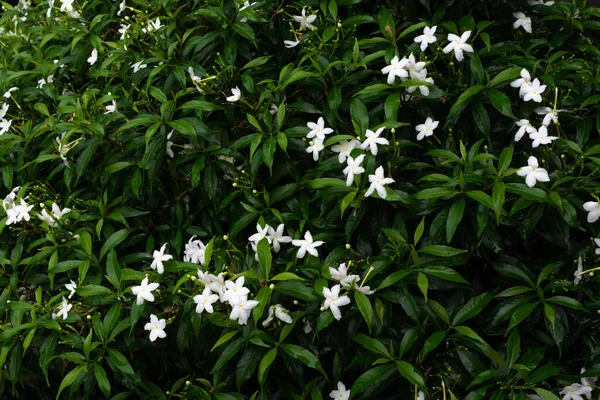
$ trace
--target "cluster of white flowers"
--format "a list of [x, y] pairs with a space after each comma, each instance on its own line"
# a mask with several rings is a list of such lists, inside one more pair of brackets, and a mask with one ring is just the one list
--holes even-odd
[[[408, 58], [404, 56], [401, 60], [397, 55], [392, 59], [390, 64], [382, 69], [382, 73], [388, 75], [387, 80], [388, 84], [393, 85], [397, 76], [404, 82], [410, 79], [422, 81], [432, 84], [435, 83], [433, 79], [427, 76], [427, 72], [426, 63], [422, 61], [417, 62], [413, 54], [411, 53]], [[418, 89], [424, 97], [429, 95], [429, 87], [424, 85], [419, 86], [410, 86], [406, 89], [408, 93], [412, 93]]]
[[547, 86], [540, 83], [539, 79], [536, 78], [532, 81], [530, 73], [527, 69], [523, 68], [520, 73], [521, 77], [511, 82], [510, 85], [515, 88], [519, 88], [519, 96], [523, 98], [525, 102], [532, 100], [539, 103], [543, 100], [542, 99], [541, 94], [545, 91]]
[[370, 295], [375, 292], [368, 286], [359, 285], [360, 277], [359, 275], [347, 273], [347, 267], [345, 263], [341, 263], [338, 268], [328, 267], [332, 278], [341, 283], [335, 285], [331, 288], [324, 287], [322, 292], [325, 298], [322, 311], [330, 309], [336, 320], [340, 320], [342, 317], [339, 307], [350, 304], [350, 298], [346, 295], [339, 296], [342, 287], [348, 290], [356, 290], [361, 292], [366, 295]]
[[28, 221], [30, 220], [29, 210], [30, 212], [34, 205], [28, 205], [23, 198], [20, 198], [17, 194], [21, 187], [15, 187], [5, 198], [2, 204], [7, 216], [7, 219], [5, 223], [6, 226], [17, 223], [23, 220]]
[[[258, 244], [262, 239], [266, 239], [276, 253], [280, 251], [282, 243], [292, 243], [293, 246], [299, 247], [296, 257], [298, 258], [302, 258], [308, 253], [318, 258], [318, 253], [317, 248], [326, 242], [320, 241], [314, 241], [310, 231], [306, 231], [303, 239], [298, 239], [292, 240], [292, 237], [284, 235], [285, 225], [281, 224], [275, 229], [266, 223], [264, 227], [262, 227], [257, 223], [256, 228], [257, 232], [249, 237], [248, 240], [250, 243], [252, 248], [256, 253]], [[257, 254], [256, 257], [258, 259]]]
[[[6, 118], [9, 107], [9, 104], [5, 103], [1, 103], [0, 106], [0, 135], [2, 135], [8, 131], [13, 121]], [[10, 92], [9, 90], [8, 94], [10, 97]], [[6, 98], [6, 93], [5, 96]]]
[[65, 208], [61, 210], [59, 206], [54, 202], [53, 202], [52, 206], [52, 210], [51, 215], [44, 207], [41, 212], [38, 216], [39, 219], [45, 222], [51, 227], [57, 227], [57, 221], [61, 219], [66, 214], [72, 210], [69, 208]]
[[218, 276], [198, 270], [198, 281], [204, 285], [204, 289], [201, 295], [194, 296], [194, 300], [197, 305], [196, 311], [200, 313], [204, 312], [211, 313], [214, 311], [212, 305], [218, 300], [222, 303], [228, 303], [232, 308], [228, 319], [236, 321], [241, 325], [246, 325], [250, 316], [251, 312], [259, 303], [257, 300], [247, 300], [250, 290], [244, 286], [245, 280], [243, 276], [239, 277], [234, 281], [230, 280], [224, 281], [225, 272], [218, 275]]
[[367, 295], [370, 295], [374, 293], [369, 286], [359, 286], [360, 276], [356, 274], [352, 274], [348, 275], [347, 267], [345, 263], [341, 263], [337, 269], [329, 266], [329, 271], [333, 279], [339, 281], [343, 288], [358, 290]]
[[196, 263], [196, 264], [205, 265], [205, 251], [206, 247], [202, 241], [194, 238], [197, 236], [193, 235], [185, 246], [183, 261], [187, 262]]

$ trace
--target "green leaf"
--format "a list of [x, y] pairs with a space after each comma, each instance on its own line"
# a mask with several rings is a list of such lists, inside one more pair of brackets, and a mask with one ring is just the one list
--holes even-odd
[[412, 365], [404, 361], [398, 360], [400, 361], [396, 361], [396, 366], [401, 375], [407, 379], [413, 384], [418, 386], [421, 388], [425, 388], [425, 383], [423, 377], [416, 371]]
[[529, 188], [526, 184], [518, 183], [507, 183], [505, 186], [507, 192], [515, 194], [527, 199], [536, 201], [541, 202], [545, 202], [550, 203], [551, 201], [548, 194], [543, 190], [539, 188], [533, 187]]
[[134, 373], [133, 369], [128, 361], [123, 354], [118, 351], [114, 349], [109, 348], [108, 351], [110, 361], [125, 375], [133, 375]]
[[405, 269], [398, 271], [394, 272], [386, 277], [377, 288], [377, 292], [385, 288], [393, 285], [397, 282], [401, 280], [412, 273], [413, 271], [410, 269]]
[[437, 187], [435, 188], [430, 188], [422, 190], [414, 195], [415, 198], [419, 200], [428, 199], [434, 199], [454, 194], [454, 189], [446, 187]]
[[425, 217], [422, 217], [422, 218], [414, 233], [413, 240], [414, 245], [417, 245], [421, 238], [424, 232], [425, 224]]
[[424, 360], [429, 353], [439, 346], [439, 345], [446, 336], [446, 330], [441, 330], [432, 334], [425, 342], [422, 349], [421, 356], [421, 360]]
[[371, 385], [375, 385], [382, 381], [384, 377], [394, 370], [394, 364], [388, 364], [386, 365], [380, 365], [368, 370], [359, 376], [354, 382], [350, 391], [353, 397], [363, 392]]
[[507, 95], [497, 90], [490, 89], [486, 91], [486, 95], [490, 101], [493, 106], [501, 113], [506, 116], [513, 119], [518, 119], [514, 115], [512, 109], [510, 99]]
[[504, 171], [508, 168], [512, 160], [513, 155], [514, 151], [514, 147], [510, 146], [506, 146], [503, 150], [500, 156], [499, 162], [498, 165], [498, 176], [502, 175]]
[[452, 106], [449, 112], [446, 122], [445, 127], [449, 126], [454, 125], [459, 116], [468, 104], [471, 98], [481, 92], [486, 87], [483, 85], [476, 85], [471, 87], [470, 87], [463, 92]]
[[353, 191], [345, 195], [340, 204], [341, 218], [343, 218], [343, 215], [345, 210], [352, 202], [356, 196], [358, 192], [359, 191]]
[[357, 135], [362, 136], [364, 135], [369, 126], [369, 119], [368, 115], [367, 110], [363, 102], [356, 96], [352, 101], [350, 107], [350, 111], [352, 122], [360, 129], [356, 133]]
[[268, 371], [270, 366], [276, 358], [277, 352], [277, 348], [272, 348], [263, 356], [259, 365], [258, 374], [258, 379], [261, 387], [263, 387], [266, 380]]
[[242, 68], [242, 70], [260, 66], [263, 65], [269, 61], [273, 56], [262, 56], [260, 57], [254, 58], [245, 65]]
[[276, 275], [269, 280], [274, 281], [278, 281], [297, 280], [304, 280], [304, 279], [293, 273], [289, 272], [283, 272]]
[[521, 350], [521, 346], [520, 335], [517, 329], [514, 329], [509, 337], [507, 345], [507, 359], [509, 368], [513, 366], [517, 360], [520, 354]]
[[276, 284], [274, 290], [300, 299], [309, 302], [320, 302], [322, 298], [312, 287], [307, 286], [300, 282], [295, 280], [289, 280], [285, 281], [282, 281]]
[[391, 357], [390, 353], [383, 344], [379, 341], [361, 333], [359, 333], [352, 338], [354, 341], [362, 345], [366, 349], [387, 357]]
[[237, 22], [232, 25], [233, 30], [240, 35], [246, 38], [252, 42], [255, 43], [255, 37], [254, 32], [250, 25], [250, 24], [239, 22]]
[[465, 208], [466, 202], [463, 196], [452, 205], [449, 211], [446, 224], [446, 241], [449, 245], [463, 216]]
[[244, 341], [242, 338], [238, 338], [228, 344], [228, 345], [220, 356], [217, 360], [210, 372], [212, 374], [222, 369], [230, 359], [234, 357], [237, 353], [244, 345]]
[[453, 282], [469, 284], [470, 283], [466, 280], [458, 273], [454, 270], [450, 268], [442, 266], [432, 266], [430, 267], [426, 267], [421, 269], [421, 271], [429, 275], [431, 275], [444, 280]]
[[582, 311], [585, 311], [585, 309], [581, 304], [580, 302], [572, 298], [564, 296], [556, 296], [546, 299], [546, 301], [564, 306], [570, 308]]
[[544, 389], [540, 388], [536, 388], [532, 389], [543, 399], [541, 400], [560, 400], [560, 398], [552, 393]]
[[129, 229], [123, 229], [113, 233], [106, 241], [103, 245], [100, 251], [99, 261], [112, 249], [118, 245], [126, 239], [129, 234]]
[[210, 351], [214, 351], [216, 348], [232, 339], [239, 331], [231, 331], [222, 335], [213, 346]]
[[488, 88], [491, 88], [502, 85], [514, 80], [520, 76], [521, 67], [516, 67], [512, 68], [505, 69], [495, 76], [487, 85]]
[[373, 316], [373, 310], [371, 304], [369, 300], [365, 294], [358, 290], [354, 290], [354, 297], [358, 307], [365, 321], [366, 321], [369, 332], [371, 332]]
[[209, 112], [213, 111], [222, 110], [223, 108], [212, 103], [204, 101], [198, 100], [191, 100], [181, 105], [178, 109], [193, 109], [199, 111]]
[[506, 332], [508, 333], [509, 331], [523, 321], [536, 309], [539, 302], [534, 302], [532, 303], [526, 303], [522, 305], [517, 309], [515, 311], [512, 316], [508, 327]]
[[485, 342], [474, 330], [469, 327], [465, 326], [455, 326], [452, 328], [462, 335], [470, 338], [480, 342], [485, 343]]
[[488, 304], [493, 300], [494, 296], [492, 292], [487, 292], [480, 295], [476, 296], [472, 298], [462, 307], [459, 310], [454, 317], [452, 324], [454, 326], [458, 325], [479, 314], [483, 309]]
[[109, 381], [107, 377], [106, 371], [104, 369], [100, 364], [96, 363], [94, 366], [94, 372], [95, 378], [99, 388], [100, 388], [106, 398], [110, 397], [111, 390], [111, 386]]
[[386, 38], [392, 42], [396, 41], [395, 40], [395, 35], [396, 31], [395, 24], [395, 20], [390, 11], [386, 8], [382, 7], [379, 12], [377, 19], [380, 29], [383, 34]]
[[502, 181], [498, 181], [494, 183], [492, 195], [492, 199], [493, 209], [495, 213], [496, 217], [496, 222], [498, 226], [500, 223], [500, 218], [505, 200], [505, 185]]
[[260, 265], [267, 280], [268, 280], [271, 272], [272, 256], [271, 252], [271, 248], [267, 238], [264, 238], [258, 242], [257, 251]]
[[306, 349], [300, 346], [291, 344], [283, 344], [279, 346], [288, 354], [292, 357], [299, 360], [307, 366], [311, 368], [315, 369], [322, 373], [326, 378], [327, 376], [318, 358], [313, 353]]
[[58, 390], [56, 397], [56, 399], [59, 399], [61, 394], [63, 390], [72, 384], [79, 375], [80, 374], [85, 371], [85, 366], [82, 365], [69, 372], [63, 379]]
[[315, 189], [319, 189], [325, 187], [338, 187], [345, 188], [347, 187], [345, 181], [335, 178], [319, 178], [306, 182], [310, 188]]
[[439, 245], [428, 245], [430, 246], [425, 246], [420, 249], [418, 253], [423, 253], [443, 257], [451, 257], [467, 252], [467, 250], [461, 249], [457, 249], [449, 246]]
[[423, 295], [425, 299], [425, 301], [427, 301], [427, 297], [429, 282], [425, 274], [418, 272], [417, 281], [418, 286]]

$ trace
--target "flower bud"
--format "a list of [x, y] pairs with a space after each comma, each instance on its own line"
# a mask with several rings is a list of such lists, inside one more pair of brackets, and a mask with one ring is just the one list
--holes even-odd
[[351, 249], [351, 245], [348, 243], [345, 245], [346, 249]]
[[392, 128], [391, 131], [391, 133], [395, 134], [396, 131], [395, 128]]
[[293, 303], [294, 305], [298, 305], [300, 303], [296, 300], [294, 300]]
[[342, 24], [343, 23], [339, 22], [338, 21], [337, 26], [340, 30], [342, 28]]
[[254, 193], [252, 194], [254, 194], [258, 193], [257, 192], [256, 188], [255, 190], [254, 188], [252, 192]]
[[234, 188], [237, 187], [237, 183], [235, 182], [233, 183], [232, 184], [232, 185]]
[[73, 237], [73, 239], [78, 240], [80, 239], [80, 236], [77, 234], [76, 233]]
[[223, 240], [227, 241], [229, 239], [228, 235], [224, 235], [223, 238]]
[[197, 279], [195, 275], [194, 277], [193, 275], [189, 278], [193, 281], [195, 281]]
[[314, 142], [313, 141], [309, 141], [309, 145], [312, 146], [314, 145]]
[[272, 282], [269, 286], [270, 291], [271, 290], [274, 290], [275, 286]]
[[326, 310], [325, 309], [322, 305], [320, 308], [321, 313], [322, 312]]
[[86, 319], [91, 320], [92, 316], [91, 318], [91, 315], [87, 315], [86, 318]]
[[190, 386], [192, 384], [191, 381], [189, 381], [189, 380], [184, 383], [188, 386]]

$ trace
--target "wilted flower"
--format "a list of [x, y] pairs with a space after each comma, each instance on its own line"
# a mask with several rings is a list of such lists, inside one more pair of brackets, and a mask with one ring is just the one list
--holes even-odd
[[435, 42], [436, 40], [435, 34], [437, 27], [438, 26], [435, 26], [431, 27], [425, 27], [423, 31], [423, 34], [415, 37], [413, 42], [420, 43], [420, 45], [421, 51], [425, 51], [427, 49], [428, 45]]
[[269, 308], [269, 313], [267, 318], [262, 323], [263, 326], [267, 326], [275, 317], [282, 321], [286, 323], [291, 324], [293, 321], [288, 313], [281, 304], [275, 304]]
[[15, 87], [11, 87], [8, 91], [3, 94], [3, 97], [7, 99], [8, 99], [12, 96], [11, 93], [11, 92], [19, 90], [19, 88]]
[[163, 330], [166, 328], [166, 319], [158, 319], [156, 315], [152, 314], [150, 316], [150, 322], [145, 324], [144, 329], [150, 331], [149, 338], [152, 343], [158, 338], [165, 338], [167, 333]]
[[460, 63], [464, 58], [463, 52], [472, 52], [474, 51], [471, 45], [466, 43], [469, 38], [471, 34], [471, 31], [465, 31], [460, 37], [454, 34], [448, 34], [447, 39], [451, 42], [442, 50], [444, 53], [448, 53], [454, 50], [455, 57]]
[[513, 16], [518, 19], [513, 23], [513, 29], [517, 29], [521, 26], [527, 33], [532, 33], [532, 23], [531, 19], [521, 12], [515, 12], [517, 13], [513, 13]]
[[155, 270], [160, 274], [164, 273], [164, 268], [163, 261], [167, 261], [173, 259], [172, 255], [165, 254], [167, 243], [165, 243], [158, 252], [156, 249], [153, 253], [153, 260], [151, 264], [151, 269]]
[[368, 197], [376, 190], [379, 196], [383, 199], [387, 198], [387, 193], [384, 186], [395, 182], [395, 179], [384, 177], [384, 171], [383, 166], [380, 166], [376, 169], [375, 174], [370, 174], [368, 177], [370, 184], [369, 188], [365, 194], [365, 197]]
[[439, 121], [434, 121], [432, 118], [428, 117], [425, 122], [424, 124], [420, 124], [415, 127], [416, 131], [418, 132], [417, 139], [419, 141], [425, 138], [433, 135], [435, 130], [439, 124]]
[[225, 99], [229, 102], [235, 102], [240, 100], [241, 95], [241, 91], [236, 85], [236, 87], [231, 89], [232, 94], [233, 95], [228, 97]]
[[384, 138], [380, 138], [379, 136], [385, 128], [381, 127], [374, 132], [369, 129], [366, 130], [365, 139], [363, 143], [362, 142], [361, 147], [364, 151], [368, 146], [373, 155], [377, 155], [378, 151], [377, 144], [389, 145], [389, 141]]
[[153, 302], [155, 299], [154, 295], [151, 293], [159, 287], [159, 283], [148, 283], [148, 277], [145, 277], [142, 281], [140, 286], [136, 286], [132, 287], [132, 294], [137, 296], [136, 304], [141, 306], [144, 302], [144, 300], [151, 302]]
[[296, 41], [284, 40], [284, 44], [286, 48], [292, 48], [297, 46], [300, 42], [301, 41]]
[[325, 310], [330, 309], [336, 320], [340, 320], [342, 317], [339, 307], [346, 305], [350, 303], [349, 297], [345, 295], [340, 297], [339, 294], [341, 289], [341, 285], [335, 285], [330, 289], [324, 286], [323, 290], [323, 294], [325, 297], [325, 301], [323, 306]]
[[304, 6], [301, 13], [301, 16], [295, 16], [291, 17], [297, 22], [301, 24], [299, 29], [307, 28], [308, 29], [316, 29], [316, 27], [311, 23], [316, 20], [317, 16], [315, 15], [306, 16], [306, 11]]
[[296, 257], [299, 258], [303, 258], [307, 252], [313, 256], [318, 257], [318, 251], [315, 249], [326, 242], [321, 241], [317, 241], [313, 242], [312, 234], [308, 231], [306, 231], [304, 236], [304, 240], [298, 239], [293, 240], [292, 243], [294, 246], [299, 247]]
[[535, 186], [537, 181], [544, 182], [549, 182], [550, 180], [547, 171], [543, 168], [539, 168], [537, 157], [531, 156], [528, 159], [528, 166], [522, 167], [517, 171], [517, 175], [522, 177], [526, 177], [526, 182], [527, 186], [531, 187]]

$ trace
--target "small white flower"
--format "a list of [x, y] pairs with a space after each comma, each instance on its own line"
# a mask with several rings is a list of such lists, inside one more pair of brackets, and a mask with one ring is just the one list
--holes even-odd
[[434, 27], [425, 27], [423, 31], [423, 34], [418, 36], [414, 38], [414, 42], [419, 43], [420, 43], [420, 45], [421, 51], [425, 51], [427, 48], [429, 44], [436, 42], [435, 31], [436, 33], [437, 26], [432, 26]]
[[573, 273], [574, 279], [574, 284], [577, 286], [582, 279], [583, 275], [583, 261], [581, 256], [579, 256], [578, 259], [578, 265], [576, 270], [574, 274]]
[[547, 85], [541, 85], [539, 80], [537, 78], [532, 81], [530, 85], [526, 87], [526, 91], [522, 99], [526, 102], [532, 100], [539, 103], [543, 100], [542, 99], [541, 95], [545, 90]]
[[149, 338], [152, 343], [158, 338], [164, 338], [167, 336], [164, 330], [166, 327], [166, 319], [158, 319], [156, 315], [152, 314], [150, 316], [150, 322], [145, 324], [144, 329], [150, 331]]
[[522, 167], [517, 171], [517, 175], [522, 177], [526, 177], [526, 183], [528, 187], [534, 187], [537, 181], [544, 182], [549, 182], [550, 180], [547, 171], [543, 168], [539, 168], [537, 157], [531, 156], [528, 159], [528, 166]]
[[276, 104], [272, 104], [270, 105], [270, 109], [269, 111], [271, 115], [276, 115], [278, 111], [278, 106]]
[[226, 281], [225, 284], [226, 290], [222, 297], [221, 296], [221, 301], [228, 302], [233, 305], [239, 304], [247, 299], [247, 296], [250, 292], [248, 288], [244, 287], [245, 279], [242, 275], [242, 277], [237, 278], [235, 282], [231, 281]]
[[270, 307], [269, 306], [269, 311], [268, 318], [263, 321], [262, 324], [263, 326], [267, 326], [275, 317], [282, 321], [286, 323], [291, 324], [293, 321], [291, 317], [281, 304], [276, 304]]
[[151, 269], [156, 270], [159, 274], [163, 274], [164, 268], [163, 261], [171, 260], [174, 256], [167, 254], [165, 254], [167, 243], [165, 243], [158, 252], [156, 249], [153, 253], [153, 260], [151, 264]]
[[284, 40], [284, 44], [286, 48], [293, 48], [297, 46], [300, 42], [301, 41], [296, 41]]
[[0, 109], [0, 119], [3, 119], [6, 115], [9, 108], [10, 107], [8, 103], [2, 103], [2, 107]]
[[91, 65], [95, 64], [97, 60], [98, 56], [98, 52], [97, 49], [94, 48], [90, 56], [87, 60], [87, 62]]
[[272, 226], [266, 225], [268, 231], [268, 235], [267, 239], [269, 239], [273, 246], [273, 249], [276, 253], [280, 251], [280, 243], [290, 243], [293, 239], [289, 236], [284, 236], [284, 224], [279, 224], [276, 230], [271, 227]]
[[362, 154], [355, 158], [348, 156], [346, 169], [344, 168], [343, 172], [346, 176], [346, 185], [351, 186], [354, 180], [355, 175], [361, 174], [366, 170], [360, 166], [366, 155]]
[[301, 16], [295, 16], [291, 17], [297, 22], [301, 24], [299, 29], [307, 28], [308, 29], [316, 29], [316, 28], [312, 23], [316, 20], [317, 16], [315, 15], [306, 16], [306, 11], [304, 6], [302, 10]]
[[318, 161], [319, 156], [319, 152], [323, 150], [324, 149], [324, 145], [322, 140], [316, 139], [310, 142], [309, 141], [309, 146], [306, 150], [307, 153], [312, 153], [314, 161]]
[[106, 106], [105, 105], [106, 112], [103, 114], [109, 114], [113, 113], [117, 111], [117, 104], [115, 100], [112, 100], [111, 104]]
[[231, 89], [232, 94], [233, 95], [228, 97], [225, 99], [229, 102], [235, 102], [240, 100], [241, 95], [241, 91], [236, 85], [236, 87]]
[[525, 133], [531, 134], [537, 132], [536, 128], [533, 127], [527, 119], [522, 119], [517, 122], [517, 126], [519, 126], [519, 128], [515, 135], [514, 140], [516, 142], [517, 142], [522, 138]]
[[145, 277], [142, 281], [140, 286], [136, 286], [132, 287], [132, 294], [137, 296], [136, 304], [141, 306], [144, 302], [144, 300], [152, 302], [156, 299], [152, 293], [154, 290], [158, 289], [159, 285], [158, 283], [148, 283], [148, 277]]
[[319, 140], [323, 141], [325, 140], [325, 136], [333, 132], [333, 129], [329, 128], [325, 128], [324, 124], [324, 120], [321, 116], [316, 123], [310, 122], [307, 123], [307, 127], [312, 130], [305, 136], [310, 139], [315, 137]]
[[552, 141], [559, 138], [555, 136], [548, 136], [547, 126], [541, 126], [538, 130], [529, 134], [529, 138], [533, 140], [532, 145], [533, 149], [537, 147], [541, 144], [551, 144]]
[[317, 241], [313, 242], [312, 234], [307, 230], [304, 236], [304, 240], [296, 239], [292, 241], [292, 245], [299, 247], [296, 257], [299, 258], [303, 258], [307, 252], [313, 256], [318, 257], [318, 251], [315, 249], [326, 242], [321, 241]]
[[71, 211], [71, 209], [67, 208], [65, 208], [61, 210], [59, 206], [54, 202], [53, 201], [52, 208], [52, 213], [54, 217], [58, 220], [62, 218], [63, 216]]
[[[595, 384], [598, 379], [598, 377], [582, 377], [581, 380], [581, 384], [585, 386], [591, 386]], [[581, 368], [580, 373], [581, 375], [585, 373], [586, 372], [586, 368]], [[588, 395], [588, 399], [591, 398], [591, 395]]]
[[12, 120], [8, 120], [6, 119], [0, 118], [0, 135], [2, 135], [8, 131], [12, 123]]
[[583, 204], [583, 206], [584, 210], [588, 211], [588, 214], [587, 219], [588, 223], [593, 223], [597, 221], [600, 217], [600, 203], [592, 201], [590, 201]]
[[532, 23], [531, 19], [521, 12], [515, 12], [517, 13], [513, 13], [513, 17], [517, 18], [515, 22], [513, 24], [513, 29], [517, 29], [521, 26], [527, 33], [532, 33]]
[[352, 151], [354, 149], [358, 147], [361, 143], [356, 140], [346, 140], [348, 141], [343, 141], [331, 147], [331, 151], [338, 153], [338, 161], [343, 164]]
[[205, 264], [205, 249], [206, 247], [200, 239], [194, 240], [196, 236], [195, 235], [190, 238], [188, 242], [185, 246], [183, 262], [190, 262], [203, 265]]
[[243, 299], [243, 301], [233, 307], [231, 312], [229, 316], [229, 319], [236, 321], [241, 325], [246, 325], [248, 320], [251, 313], [251, 310], [257, 306], [259, 302], [254, 300]]
[[62, 316], [64, 321], [65, 320], [66, 320], [68, 316], [68, 312], [72, 309], [73, 305], [68, 303], [64, 296], [62, 298], [62, 302], [58, 312], [55, 314], [54, 312], [52, 315], [53, 320]]
[[340, 297], [339, 294], [341, 289], [341, 285], [335, 285], [330, 289], [324, 286], [323, 290], [323, 294], [325, 298], [325, 301], [323, 306], [325, 310], [330, 309], [336, 320], [340, 320], [342, 317], [339, 307], [346, 305], [350, 303], [349, 297], [345, 295]]
[[42, 214], [38, 214], [38, 218], [44, 222], [45, 222], [49, 225], [47, 226], [53, 227], [57, 224], [56, 223], [52, 216], [48, 213], [46, 209], [43, 209], [41, 213]]
[[73, 4], [74, 0], [61, 0], [61, 4], [60, 11], [63, 12], [71, 13], [74, 11], [73, 8]]
[[379, 137], [385, 128], [381, 127], [376, 131], [374, 132], [369, 129], [366, 130], [365, 139], [361, 145], [361, 149], [365, 150], [368, 146], [373, 155], [377, 155], [378, 151], [377, 145], [380, 144], [385, 145], [389, 145], [389, 141], [387, 139]]
[[272, 239], [268, 236], [269, 228], [272, 228], [267, 224], [266, 223], [264, 228], [260, 226], [261, 225], [257, 223], [256, 227], [257, 233], [251, 235], [248, 239], [249, 242], [253, 242], [256, 244], [265, 237], [270, 245]]
[[575, 383], [566, 387], [561, 390], [560, 394], [564, 395], [561, 400], [584, 400], [582, 395], [584, 395], [590, 399], [591, 399], [591, 393], [594, 389], [592, 387], [583, 385]]
[[141, 69], [145, 69], [147, 66], [147, 64], [144, 64], [142, 59], [132, 65], [133, 70], [134, 68], [134, 73], [136, 73]]
[[200, 76], [196, 76], [194, 72], [193, 67], [190, 66], [188, 69], [188, 72], [192, 80], [192, 81], [199, 93], [203, 94], [206, 92], [202, 89], [201, 85], [202, 79]]
[[149, 33], [155, 30], [157, 30], [161, 28], [162, 27], [159, 16], [154, 22], [150, 20], [148, 23], [147, 29], [143, 29], [141, 30], [145, 33]]
[[126, 1], [124, 0], [120, 3], [119, 8], [119, 12], [118, 10], [117, 14], [119, 17], [124, 10], [125, 10], [126, 6]]
[[8, 91], [3, 94], [3, 97], [7, 99], [11, 97], [11, 92], [19, 90], [19, 88], [15, 87], [11, 87]]
[[439, 123], [439, 121], [434, 121], [432, 118], [428, 117], [425, 122], [424, 124], [420, 124], [415, 127], [416, 131], [418, 132], [417, 136], [417, 140], [419, 141], [434, 134], [434, 130], [438, 127]]
[[554, 4], [556, 2], [552, 1], [534, 0], [528, 0], [528, 4], [531, 5], [541, 5], [550, 6]]
[[404, 57], [401, 61], [398, 57], [399, 56], [395, 56], [391, 61], [389, 65], [385, 67], [381, 70], [383, 74], [388, 74], [387, 81], [388, 85], [393, 85], [397, 76], [403, 79], [408, 77], [408, 72], [405, 68], [408, 64], [408, 59]]
[[[120, 24], [120, 26], [121, 28], [117, 31], [121, 34], [120, 39], [120, 40], [124, 40], [127, 31], [130, 27], [132, 25], [128, 24]], [[121, 3], [124, 4], [124, 3], [125, 2]]]
[[549, 126], [552, 121], [554, 124], [558, 124], [558, 113], [561, 112], [568, 111], [564, 109], [555, 109], [548, 107], [541, 107], [534, 110], [538, 115], [544, 115], [543, 122], [541, 123], [545, 126]]
[[204, 310], [208, 313], [213, 313], [214, 311], [212, 304], [216, 302], [219, 298], [219, 296], [211, 292], [210, 288], [205, 287], [201, 295], [194, 296], [193, 301], [197, 304], [196, 309], [196, 313], [201, 314]]
[[172, 147], [174, 143], [170, 140], [173, 134], [174, 130], [172, 130], [167, 136], [166, 148], [166, 152], [167, 154], [170, 158], [174, 158], [174, 153], [172, 149]]
[[368, 177], [370, 184], [369, 188], [365, 194], [365, 197], [368, 197], [376, 190], [379, 196], [383, 199], [387, 198], [387, 193], [384, 186], [395, 182], [395, 180], [391, 178], [386, 178], [384, 175], [384, 171], [383, 166], [380, 166], [376, 169], [375, 174], [370, 174]]
[[70, 293], [68, 297], [68, 299], [71, 299], [72, 297], [76, 292], [77, 284], [72, 280], [70, 280], [70, 283], [66, 284], [65, 283], [65, 288], [70, 291]]
[[340, 381], [337, 385], [337, 390], [332, 390], [334, 391], [330, 392], [329, 397], [336, 400], [348, 400], [350, 397], [351, 391], [350, 389], [346, 390], [346, 388], [344, 384]]
[[418, 392], [417, 400], [425, 400], [425, 393], [421, 391]]
[[454, 50], [455, 57], [459, 62], [463, 60], [464, 56], [463, 52], [474, 52], [473, 47], [465, 42], [469, 39], [472, 31], [465, 31], [460, 37], [454, 34], [448, 34], [447, 39], [451, 42], [442, 50], [444, 53], [448, 53]]

